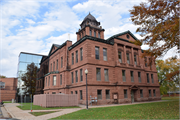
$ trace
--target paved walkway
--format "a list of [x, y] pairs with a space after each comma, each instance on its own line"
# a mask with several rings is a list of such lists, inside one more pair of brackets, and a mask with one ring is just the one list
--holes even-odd
[[[82, 109], [86, 109], [86, 105], [80, 105], [81, 108], [77, 108], [65, 109], [61, 109], [45, 110], [33, 110], [33, 112], [48, 111], [58, 111], [53, 113], [52, 113], [39, 116], [34, 116], [29, 113], [31, 111], [29, 110], [22, 110], [19, 108], [15, 106], [21, 105], [17, 103], [5, 103], [5, 106], [4, 106], [7, 111], [12, 117], [13, 118], [24, 120], [45, 120], [56, 117], [66, 114], [74, 112]], [[119, 104], [105, 105], [89, 106], [89, 108], [105, 107], [118, 106], [127, 105], [138, 104], [145, 103], [158, 102], [162, 102], [162, 100], [158, 100], [160, 101], [143, 102], [136, 102], [131, 104], [127, 103], [129, 104]]]

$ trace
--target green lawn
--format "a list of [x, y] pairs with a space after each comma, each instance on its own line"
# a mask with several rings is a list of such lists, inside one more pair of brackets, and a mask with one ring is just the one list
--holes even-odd
[[[74, 108], [80, 108], [78, 106], [66, 107], [59, 107], [45, 108], [37, 105], [33, 105], [32, 103], [32, 109], [35, 110], [44, 110], [57, 109], [61, 109]], [[22, 109], [20, 104], [18, 107], [17, 105], [17, 107], [23, 110], [30, 110], [31, 108], [31, 103], [22, 103]]]
[[48, 114], [53, 113], [58, 111], [45, 111], [43, 112], [28, 112], [31, 114], [35, 116], [38, 116]]
[[12, 101], [3, 101], [3, 103], [12, 103]]
[[180, 98], [178, 97], [162, 97], [162, 100], [179, 100]]
[[112, 107], [96, 108], [92, 108], [88, 110], [84, 109], [79, 111], [64, 115], [54, 118], [52, 119], [179, 119], [179, 101], [180, 100], [176, 99], [172, 101], [157, 102], [151, 103], [147, 103], [132, 105], [118, 106]]

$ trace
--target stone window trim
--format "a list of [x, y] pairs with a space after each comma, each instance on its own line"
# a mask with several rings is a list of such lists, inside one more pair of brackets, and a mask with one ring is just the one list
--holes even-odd
[[134, 55], [138, 55], [138, 53], [136, 52], [134, 52]]
[[126, 49], [126, 53], [131, 53], [131, 51], [127, 50]]
[[125, 51], [121, 48], [118, 48], [118, 52], [123, 52]]

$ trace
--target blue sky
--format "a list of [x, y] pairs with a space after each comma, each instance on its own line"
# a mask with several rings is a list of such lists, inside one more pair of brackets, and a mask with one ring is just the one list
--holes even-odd
[[[137, 26], [133, 25], [131, 21], [129, 20], [130, 16], [129, 11], [135, 5], [137, 5], [146, 0], [0, 0], [0, 10], [1, 16], [0, 27], [1, 25], [0, 34], [0, 74], [9, 77], [16, 77], [17, 73], [18, 61], [18, 57], [20, 52], [26, 52], [47, 55], [53, 43], [57, 44], [61, 44], [68, 39], [68, 34], [70, 34], [70, 40], [76, 43], [76, 33], [80, 27], [80, 24], [89, 12], [100, 22], [101, 22], [101, 26], [105, 29], [105, 39], [115, 34], [129, 30], [138, 38], [141, 38], [139, 34], [135, 33]], [[172, 51], [166, 55], [165, 58], [170, 57], [173, 51]], [[146, 49], [149, 47], [143, 44], [142, 49]]]

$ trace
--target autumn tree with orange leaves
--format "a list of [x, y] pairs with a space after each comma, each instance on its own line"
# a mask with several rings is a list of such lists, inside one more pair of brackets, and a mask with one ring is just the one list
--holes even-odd
[[139, 26], [136, 31], [140, 33], [140, 34], [143, 39], [139, 40], [135, 44], [139, 45], [146, 44], [144, 45], [149, 45], [149, 49], [144, 52], [143, 56], [151, 56], [155, 58], [159, 57], [165, 54], [169, 50], [174, 47], [176, 47], [178, 52], [180, 51], [179, 44], [179, 36], [180, 38], [179, 31], [179, 17], [180, 13], [179, 4], [179, 0], [148, 0], [148, 2], [146, 3], [141, 3], [141, 4], [137, 6], [133, 6], [133, 8], [130, 12], [131, 16], [131, 20], [134, 24]]
[[177, 59], [177, 57], [172, 57], [165, 60], [166, 61], [160, 60], [156, 60], [156, 66], [158, 74], [158, 76], [159, 84], [161, 85], [160, 88], [161, 94], [167, 94], [167, 91], [176, 91], [179, 86], [179, 71], [180, 63], [180, 59]]

